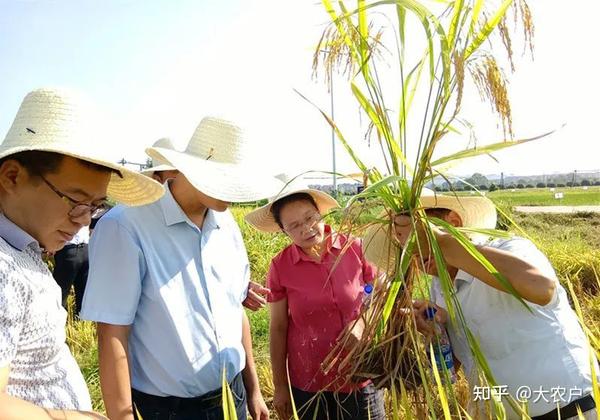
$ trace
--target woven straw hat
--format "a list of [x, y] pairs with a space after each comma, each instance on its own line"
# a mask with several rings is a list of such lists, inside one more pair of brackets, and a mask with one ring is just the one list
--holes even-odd
[[122, 177], [112, 173], [106, 194], [113, 200], [129, 205], [143, 205], [157, 200], [163, 195], [164, 189], [160, 184], [136, 172], [114, 163], [105, 153], [106, 148], [100, 135], [101, 124], [94, 119], [95, 115], [81, 97], [70, 91], [54, 89], [39, 89], [31, 92], [25, 97], [3, 142], [0, 146], [0, 159], [23, 151], [42, 151], [53, 152], [73, 157], [119, 171]]
[[[152, 166], [139, 172], [147, 176], [152, 176], [153, 173], [162, 171], [175, 170], [174, 166], [171, 166], [166, 162], [162, 159], [158, 158], [152, 160]], [[173, 150], [175, 150], [174, 146], [170, 138], [161, 138], [153, 143], [152, 147], [158, 147]]]
[[275, 196], [270, 199], [269, 203], [249, 213], [245, 216], [245, 220], [257, 229], [266, 232], [279, 232], [281, 229], [275, 220], [271, 212], [271, 206], [278, 200], [290, 195], [297, 193], [307, 193], [314, 199], [320, 213], [322, 215], [334, 208], [340, 207], [336, 200], [326, 193], [315, 189], [308, 188], [304, 182], [299, 180], [295, 180], [290, 182], [288, 177], [284, 174], [281, 174], [276, 177], [286, 183], [284, 189]]
[[[485, 197], [479, 196], [461, 196], [437, 194], [431, 190], [424, 187], [420, 199], [421, 208], [441, 208], [455, 211], [461, 218], [463, 227], [478, 229], [495, 229], [497, 218], [496, 208], [492, 201]], [[367, 229], [363, 243], [366, 258], [375, 265], [386, 270], [393, 268], [398, 249], [396, 242], [390, 240], [392, 236], [392, 224], [378, 224]], [[477, 234], [469, 234], [474, 240]]]
[[161, 147], [153, 147], [146, 149], [146, 153], [153, 159], [161, 159], [167, 164], [182, 172], [185, 176], [196, 189], [213, 198], [228, 202], [241, 202], [254, 201], [275, 195], [283, 187], [283, 183], [274, 177], [260, 172], [260, 168], [248, 164], [247, 154], [249, 150], [250, 142], [239, 127], [229, 121], [214, 117], [206, 117], [200, 122], [187, 146], [185, 151], [181, 152]]

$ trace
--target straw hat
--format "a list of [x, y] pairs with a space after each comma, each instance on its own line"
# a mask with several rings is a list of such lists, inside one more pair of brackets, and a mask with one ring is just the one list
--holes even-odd
[[282, 182], [272, 176], [261, 173], [259, 167], [249, 165], [247, 155], [251, 143], [243, 134], [242, 130], [232, 122], [214, 117], [206, 117], [200, 122], [187, 146], [185, 151], [181, 152], [162, 147], [153, 147], [146, 149], [146, 153], [153, 159], [161, 159], [167, 164], [182, 172], [195, 188], [213, 198], [228, 202], [240, 202], [255, 201], [276, 194], [283, 186]]
[[286, 183], [284, 189], [275, 196], [269, 199], [269, 203], [249, 213], [245, 216], [245, 220], [257, 229], [266, 232], [278, 232], [282, 230], [275, 220], [271, 212], [271, 206], [278, 200], [290, 195], [297, 193], [307, 193], [314, 199], [319, 211], [323, 215], [333, 208], [340, 207], [336, 200], [324, 192], [314, 189], [308, 188], [304, 182], [297, 179], [290, 182], [288, 177], [284, 174], [281, 174], [276, 177]]
[[[175, 168], [166, 163], [163, 159], [158, 158], [156, 159], [152, 159], [152, 166], [140, 171], [140, 173], [150, 177], [155, 172], [175, 170]], [[153, 143], [152, 147], [158, 147], [173, 150], [175, 150], [174, 146], [170, 138], [161, 138]]]
[[[440, 208], [452, 210], [458, 214], [462, 221], [463, 227], [478, 229], [495, 229], [497, 218], [496, 208], [492, 201], [482, 196], [459, 196], [438, 194], [424, 187], [420, 199], [420, 206], [425, 209], [434, 208]], [[398, 249], [397, 243], [389, 240], [392, 236], [392, 224], [379, 224], [368, 229], [363, 240], [363, 245], [365, 249], [365, 255], [368, 260], [380, 268], [388, 269], [393, 268]], [[478, 234], [470, 234], [472, 239], [476, 238]]]
[[136, 172], [114, 163], [105, 153], [106, 147], [100, 134], [101, 124], [94, 119], [95, 115], [81, 97], [70, 91], [54, 89], [39, 89], [31, 92], [25, 97], [3, 142], [0, 146], [0, 159], [24, 151], [43, 151], [59, 153], [90, 162], [119, 171], [122, 177], [112, 173], [106, 194], [115, 201], [130, 205], [143, 205], [157, 200], [163, 195], [164, 189], [160, 184]]

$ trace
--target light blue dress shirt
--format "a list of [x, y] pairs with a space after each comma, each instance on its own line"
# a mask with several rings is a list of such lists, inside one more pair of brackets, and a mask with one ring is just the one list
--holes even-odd
[[249, 280], [249, 265], [246, 250], [238, 227], [229, 210], [221, 213], [209, 210], [201, 230], [189, 220], [166, 187], [166, 194], [157, 202], [141, 207], [115, 207], [100, 220], [90, 240], [89, 251], [90, 265], [81, 318], [116, 325], [131, 325], [129, 340], [129, 355], [132, 387], [145, 393], [162, 396], [196, 397], [221, 387], [223, 367], [230, 381], [245, 367], [245, 354], [242, 344], [242, 325], [243, 309], [241, 303], [245, 297]]

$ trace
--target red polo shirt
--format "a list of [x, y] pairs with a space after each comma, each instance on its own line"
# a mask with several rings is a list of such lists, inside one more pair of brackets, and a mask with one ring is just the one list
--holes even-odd
[[[275, 302], [287, 297], [288, 313], [287, 352], [289, 373], [292, 386], [310, 392], [315, 392], [326, 389], [331, 391], [350, 392], [367, 384], [347, 385], [340, 387], [343, 380], [339, 379], [335, 384], [337, 368], [332, 368], [328, 375], [324, 375], [320, 368], [321, 363], [336, 344], [336, 340], [345, 326], [358, 317], [362, 303], [363, 287], [365, 283], [370, 283], [375, 277], [375, 268], [364, 259], [361, 241], [334, 232], [327, 240], [327, 250], [319, 263], [315, 261], [305, 254], [301, 248], [293, 244], [287, 247], [272, 260], [267, 279], [267, 286], [272, 290], [268, 301]], [[331, 234], [331, 228], [326, 225], [326, 234]]]

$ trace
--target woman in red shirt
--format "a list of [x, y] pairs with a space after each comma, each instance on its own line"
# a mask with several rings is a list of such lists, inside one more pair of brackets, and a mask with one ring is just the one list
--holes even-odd
[[271, 202], [247, 215], [245, 219], [259, 230], [271, 232], [283, 231], [294, 242], [273, 258], [267, 278], [267, 285], [271, 290], [269, 297], [271, 317], [270, 326], [270, 350], [275, 390], [274, 404], [279, 416], [288, 420], [292, 414], [288, 380], [288, 373], [295, 405], [301, 419], [369, 419], [376, 420], [385, 418], [382, 392], [376, 390], [369, 381], [362, 383], [348, 383], [335, 366], [326, 375], [321, 369], [321, 363], [335, 345], [341, 332], [359, 316], [365, 285], [373, 282], [376, 270], [364, 259], [361, 241], [333, 231], [322, 221], [322, 215], [339, 204], [332, 198], [319, 190], [305, 189], [281, 195]]

